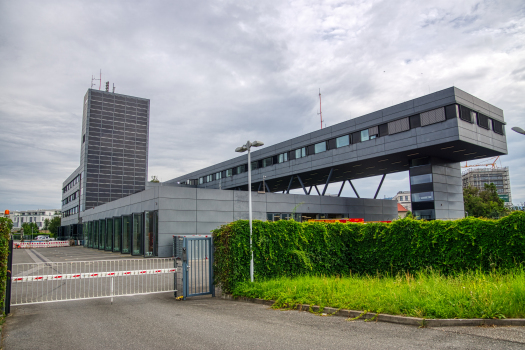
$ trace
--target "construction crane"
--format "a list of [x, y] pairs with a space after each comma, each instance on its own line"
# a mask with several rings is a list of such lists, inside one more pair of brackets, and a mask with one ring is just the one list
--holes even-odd
[[[493, 159], [495, 160], [491, 163], [477, 164], [468, 165], [468, 162], [465, 162], [465, 165], [461, 167], [463, 168], [478, 167], [483, 166], [490, 166], [494, 169], [498, 168], [498, 165], [497, 167], [496, 163], [500, 157], [498, 156], [487, 159], [489, 160], [489, 161]], [[501, 164], [501, 161], [500, 162]]]

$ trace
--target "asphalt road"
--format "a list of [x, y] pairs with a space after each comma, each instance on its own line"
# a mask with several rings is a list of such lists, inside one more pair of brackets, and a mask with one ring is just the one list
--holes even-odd
[[176, 301], [171, 293], [115, 298], [112, 305], [109, 299], [86, 300], [15, 306], [4, 324], [2, 335], [3, 349], [144, 349], [148, 348], [163, 349], [374, 349], [382, 348], [391, 349], [525, 349], [525, 330], [521, 327], [484, 328], [480, 327], [451, 327], [436, 329], [373, 322], [349, 321], [341, 317], [324, 317], [305, 312], [273, 310], [264, 305], [230, 301], [208, 297], [197, 297], [182, 301]]

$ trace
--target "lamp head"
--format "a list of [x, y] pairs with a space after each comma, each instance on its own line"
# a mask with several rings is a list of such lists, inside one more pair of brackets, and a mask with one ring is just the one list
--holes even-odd
[[255, 147], [259, 147], [264, 145], [264, 143], [260, 141], [254, 141], [253, 143], [252, 141], [252, 146]]
[[244, 146], [240, 147], [237, 147], [235, 150], [235, 152], [237, 152], [241, 153], [246, 151], [248, 149]]
[[512, 127], [511, 129], [516, 132], [521, 134], [525, 135], [525, 130], [524, 130], [519, 127]]

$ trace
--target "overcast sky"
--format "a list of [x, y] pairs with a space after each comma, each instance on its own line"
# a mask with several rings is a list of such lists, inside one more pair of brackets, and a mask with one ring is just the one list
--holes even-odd
[[[116, 86], [116, 92], [151, 99], [149, 155], [149, 175], [156, 175], [163, 181], [235, 157], [234, 149], [248, 140], [259, 139], [270, 145], [319, 129], [318, 88], [322, 91], [324, 117], [328, 126], [451, 86], [456, 86], [504, 110], [509, 155], [501, 157], [501, 165], [510, 167], [513, 202], [525, 202], [525, 136], [510, 131], [511, 126], [525, 126], [525, 3], [521, 1], [257, 1], [41, 1], [0, 1], [0, 209], [21, 210], [41, 208], [60, 208], [62, 183], [79, 164], [83, 96], [91, 83], [91, 76], [102, 70], [102, 82], [109, 81]], [[409, 190], [408, 173], [388, 175], [378, 198], [395, 195], [399, 190]], [[361, 197], [372, 197], [380, 179], [376, 177], [356, 181]], [[342, 195], [353, 196], [347, 186]], [[327, 191], [336, 192], [335, 185]]]

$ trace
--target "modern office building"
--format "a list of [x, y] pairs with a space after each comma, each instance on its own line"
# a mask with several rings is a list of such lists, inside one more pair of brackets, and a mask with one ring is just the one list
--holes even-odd
[[512, 200], [510, 182], [509, 171], [509, 167], [500, 167], [498, 168], [469, 168], [462, 173], [462, 180], [463, 188], [470, 186], [483, 190], [485, 184], [489, 184], [492, 183], [496, 185], [498, 196], [504, 201], [506, 206], [512, 206]]
[[[412, 211], [416, 217], [427, 219], [456, 219], [464, 216], [460, 162], [505, 154], [507, 150], [502, 110], [459, 89], [452, 87], [285, 141], [252, 152], [252, 190], [254, 194], [254, 218], [263, 220], [352, 217], [374, 222], [398, 218], [397, 201], [377, 199], [378, 193], [388, 174], [405, 171], [409, 173]], [[219, 226], [248, 216], [247, 189], [247, 158], [245, 154], [159, 184], [147, 183], [145, 190], [114, 200], [105, 185], [106, 178], [99, 176], [103, 158], [99, 155], [91, 160], [94, 167], [98, 165], [97, 182], [89, 190], [97, 200], [89, 201], [90, 205], [79, 206], [79, 213], [66, 223], [75, 227], [80, 223], [89, 247], [147, 256], [171, 256], [173, 235], [206, 235]], [[361, 198], [352, 180], [371, 177], [382, 174], [382, 179], [373, 198]], [[325, 195], [329, 183], [341, 183], [337, 197]], [[351, 186], [356, 198], [340, 197], [345, 184]], [[76, 174], [88, 171], [85, 165], [70, 176], [63, 187], [71, 182], [74, 190]], [[107, 184], [124, 187], [124, 176]], [[303, 190], [304, 195], [290, 194], [291, 189]], [[107, 142], [117, 134], [106, 135]]]
[[412, 211], [411, 199], [411, 195], [410, 191], [400, 191], [391, 199], [396, 201], [403, 206], [406, 210], [411, 211]]
[[149, 100], [141, 98], [92, 89], [88, 89], [83, 100], [82, 132], [80, 138], [80, 166], [64, 181], [62, 191], [62, 213], [64, 225], [80, 222], [80, 213], [86, 208], [93, 208], [98, 206], [144, 190], [146, 185], [147, 177], [148, 150], [149, 110]]

